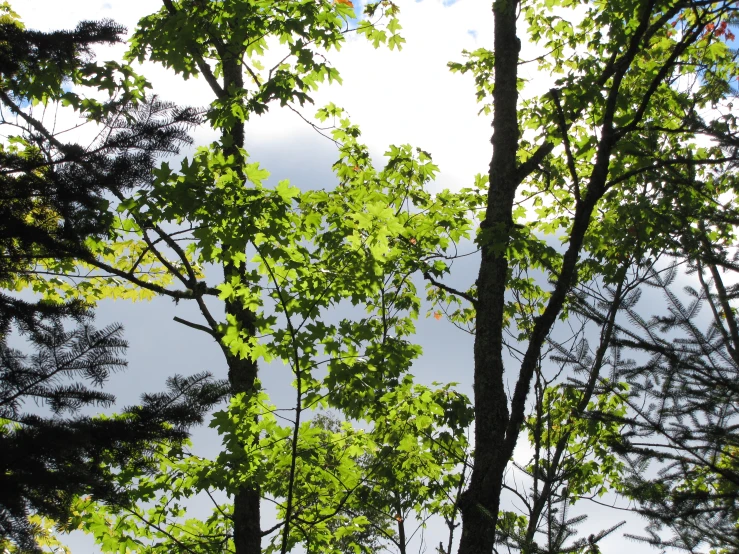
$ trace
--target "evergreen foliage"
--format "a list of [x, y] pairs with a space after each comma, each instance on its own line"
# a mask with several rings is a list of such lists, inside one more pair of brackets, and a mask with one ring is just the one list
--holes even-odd
[[[739, 367], [735, 340], [736, 312], [723, 310], [736, 295], [738, 285], [724, 286], [724, 280], [735, 280], [718, 271], [717, 259], [701, 259], [692, 254], [687, 275], [681, 271], [685, 266], [672, 260], [665, 266], [650, 266], [643, 274], [636, 292], [655, 290], [661, 292], [664, 304], [649, 313], [637, 299], [627, 306], [611, 342], [611, 380], [629, 384], [628, 393], [613, 390], [608, 381], [601, 384], [601, 389], [622, 399], [630, 409], [617, 416], [594, 410], [589, 417], [619, 425], [623, 432], [609, 441], [610, 445], [626, 462], [621, 491], [639, 503], [639, 511], [652, 521], [648, 536], [635, 538], [660, 547], [671, 547], [693, 551], [705, 544], [728, 553], [739, 548], [737, 525], [739, 521], [739, 435], [737, 431], [739, 399]], [[696, 276], [700, 287], [686, 286], [679, 292], [676, 280]], [[602, 314], [591, 304], [586, 307], [582, 310], [595, 320], [602, 321]], [[734, 273], [734, 262], [723, 255], [723, 268]]]
[[[32, 301], [13, 293], [31, 283], [42, 284], [55, 263], [70, 268], [77, 260], [91, 257], [88, 240], [107, 236], [111, 223], [110, 200], [134, 187], [151, 181], [155, 158], [190, 142], [186, 129], [201, 120], [197, 110], [177, 108], [141, 94], [142, 83], [124, 66], [94, 64], [92, 50], [95, 45], [120, 42], [124, 29], [109, 21], [81, 23], [74, 31], [46, 33], [25, 30], [5, 3], [0, 21], [0, 100], [3, 128], [11, 137], [0, 149], [0, 282], [4, 290], [0, 294], [0, 548], [21, 552], [39, 551], [35, 539], [39, 529], [28, 517], [36, 513], [64, 523], [68, 518], [71, 503], [77, 495], [89, 495], [102, 501], [127, 503], [126, 497], [116, 487], [104, 462], [117, 466], [137, 460], [141, 468], [147, 466], [152, 443], [163, 440], [183, 441], [190, 425], [200, 423], [207, 410], [223, 397], [224, 386], [206, 374], [168, 379], [168, 391], [143, 396], [142, 405], [129, 407], [119, 416], [104, 418], [77, 414], [84, 407], [111, 407], [115, 397], [101, 389], [110, 374], [125, 367], [123, 356], [126, 346], [120, 324], [94, 329], [90, 307], [80, 300], [48, 299]], [[99, 123], [103, 131], [90, 147], [64, 142], [37, 115], [61, 102], [77, 108], [81, 117]], [[112, 100], [104, 104], [81, 96], [74, 90], [87, 86], [110, 92]], [[14, 331], [33, 350], [30, 355], [9, 345]]]

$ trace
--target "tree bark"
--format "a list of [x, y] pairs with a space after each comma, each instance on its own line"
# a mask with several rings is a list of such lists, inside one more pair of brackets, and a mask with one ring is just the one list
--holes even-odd
[[[235, 554], [261, 554], [260, 490], [258, 485], [248, 483], [241, 486], [234, 494], [233, 520], [233, 534]], [[250, 358], [242, 358], [227, 351], [228, 378], [233, 395], [244, 393], [248, 397], [254, 394], [258, 368], [258, 363]], [[242, 89], [244, 84], [240, 55], [223, 53], [227, 55], [222, 58], [224, 81], [223, 89], [228, 95], [229, 91]], [[233, 317], [237, 324], [251, 336], [255, 334], [255, 314], [237, 299], [226, 303], [226, 314]], [[237, 121], [231, 128], [224, 130], [223, 136], [230, 138], [230, 145], [224, 148], [224, 155], [234, 157], [238, 164], [243, 162], [240, 150], [244, 148], [245, 126], [243, 122]], [[223, 262], [224, 282], [230, 282], [235, 276], [243, 283], [246, 279], [244, 262]], [[243, 250], [246, 251], [246, 244], [242, 244]]]
[[503, 378], [504, 368], [502, 353], [503, 342], [504, 300], [508, 269], [508, 262], [505, 254], [512, 225], [512, 209], [518, 183], [516, 157], [519, 138], [517, 103], [517, 69], [520, 41], [516, 35], [516, 0], [496, 0], [493, 8], [495, 24], [494, 35], [495, 62], [494, 67], [495, 88], [493, 97], [494, 111], [492, 144], [493, 154], [489, 172], [490, 183], [486, 215], [481, 225], [481, 264], [477, 283], [478, 296], [474, 362], [475, 460], [469, 487], [460, 500], [463, 526], [459, 550], [460, 554], [488, 554], [493, 551], [503, 473], [508, 461], [508, 455], [502, 451], [509, 415]]
[[[621, 80], [634, 54], [628, 51], [613, 79], [596, 157], [587, 187], [577, 199], [568, 248], [564, 255], [562, 268], [544, 312], [537, 317], [521, 364], [509, 411], [504, 379], [503, 344], [505, 296], [509, 266], [506, 251], [513, 226], [512, 213], [517, 187], [533, 168], [517, 165], [517, 152], [519, 143], [517, 73], [520, 42], [516, 34], [516, 0], [496, 0], [494, 4], [494, 84], [493, 154], [490, 166], [487, 208], [480, 232], [481, 264], [477, 284], [478, 290], [474, 360], [475, 459], [469, 487], [463, 494], [459, 504], [463, 523], [459, 554], [490, 554], [493, 550], [505, 470], [512, 455], [525, 417], [525, 403], [542, 347], [563, 306], [576, 275], [577, 262], [594, 207], [605, 191], [612, 149], [617, 140], [613, 131], [613, 116]], [[544, 156], [551, 151], [551, 146], [545, 144], [533, 157]]]

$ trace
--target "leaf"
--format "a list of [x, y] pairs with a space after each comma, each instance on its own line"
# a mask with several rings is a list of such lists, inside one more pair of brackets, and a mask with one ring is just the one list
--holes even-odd
[[285, 203], [290, 203], [291, 199], [297, 197], [300, 193], [300, 189], [296, 188], [298, 187], [291, 186], [289, 180], [281, 180], [275, 190]]

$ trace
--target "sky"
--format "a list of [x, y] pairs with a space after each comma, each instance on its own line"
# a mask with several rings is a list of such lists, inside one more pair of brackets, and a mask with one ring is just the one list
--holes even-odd
[[[324, 86], [314, 97], [316, 106], [305, 109], [306, 117], [328, 101], [345, 108], [362, 130], [364, 140], [378, 162], [389, 145], [409, 143], [430, 152], [442, 171], [432, 187], [456, 189], [471, 185], [476, 173], [486, 173], [492, 152], [490, 116], [479, 116], [473, 80], [469, 75], [451, 74], [447, 62], [462, 60], [461, 51], [492, 46], [492, 16], [489, 3], [478, 0], [440, 0], [400, 1], [400, 18], [406, 42], [402, 51], [375, 50], [364, 40], [351, 36], [340, 52], [331, 52], [330, 61], [341, 73], [343, 85]], [[174, 315], [195, 320], [194, 307], [159, 298], [146, 304], [105, 301], [97, 309], [97, 326], [122, 321], [129, 344], [129, 369], [112, 377], [108, 388], [119, 396], [119, 406], [135, 402], [142, 392], [161, 390], [166, 377], [174, 373], [190, 374], [207, 369], [222, 378], [225, 370], [220, 351], [210, 337], [171, 321]], [[274, 108], [265, 116], [251, 120], [247, 128], [246, 150], [272, 174], [273, 183], [286, 178], [301, 188], [333, 187], [334, 179], [330, 167], [337, 157], [333, 144], [310, 129], [294, 112]], [[80, 20], [111, 18], [133, 30], [138, 19], [159, 7], [154, 0], [10, 0], [27, 27], [44, 31], [74, 27]], [[443, 321], [428, 318], [418, 322], [418, 340], [425, 352], [412, 370], [420, 382], [457, 381], [461, 391], [471, 395], [472, 375], [472, 338]], [[153, 89], [161, 98], [188, 105], [207, 105], [212, 95], [203, 80], [193, 79], [185, 82], [157, 65], [146, 64], [139, 69], [154, 85]], [[262, 369], [260, 377], [275, 403], [292, 405], [291, 373], [278, 363]], [[636, 520], [589, 503], [572, 511], [572, 515], [586, 511], [591, 518], [579, 528], [581, 537], [608, 527], [623, 519]], [[457, 264], [451, 285], [468, 286], [477, 278], [477, 258], [472, 256]], [[648, 547], [625, 541], [619, 533], [601, 544], [603, 553], [620, 552], [627, 548], [634, 554], [653, 552]], [[215, 455], [220, 445], [216, 435], [204, 428], [194, 433], [195, 448], [203, 455]], [[550, 89], [550, 80], [525, 66], [523, 76], [529, 79], [526, 94], [534, 94]], [[87, 537], [74, 536], [68, 541], [75, 554], [97, 554]], [[119, 58], [123, 47], [105, 47], [97, 52], [99, 60]], [[215, 135], [204, 128], [193, 135], [197, 144], [209, 143]], [[523, 39], [522, 58], [533, 58], [538, 49]], [[429, 546], [444, 540], [430, 529], [426, 537]], [[639, 521], [629, 525], [628, 532], [642, 534]], [[65, 114], [58, 125], [75, 123]], [[519, 456], [527, 454], [524, 444]]]

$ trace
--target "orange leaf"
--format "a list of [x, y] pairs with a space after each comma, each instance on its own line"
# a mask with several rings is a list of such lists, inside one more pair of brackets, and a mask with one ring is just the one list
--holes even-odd
[[412, 245], [416, 245], [417, 243], [416, 239], [415, 238], [411, 238], [409, 241]]
[[440, 320], [442, 316], [442, 315], [439, 311], [435, 311], [433, 315], [433, 316], [436, 320]]
[[350, 0], [335, 0], [335, 3], [338, 4], [343, 4], [353, 8], [354, 7], [352, 1]]

